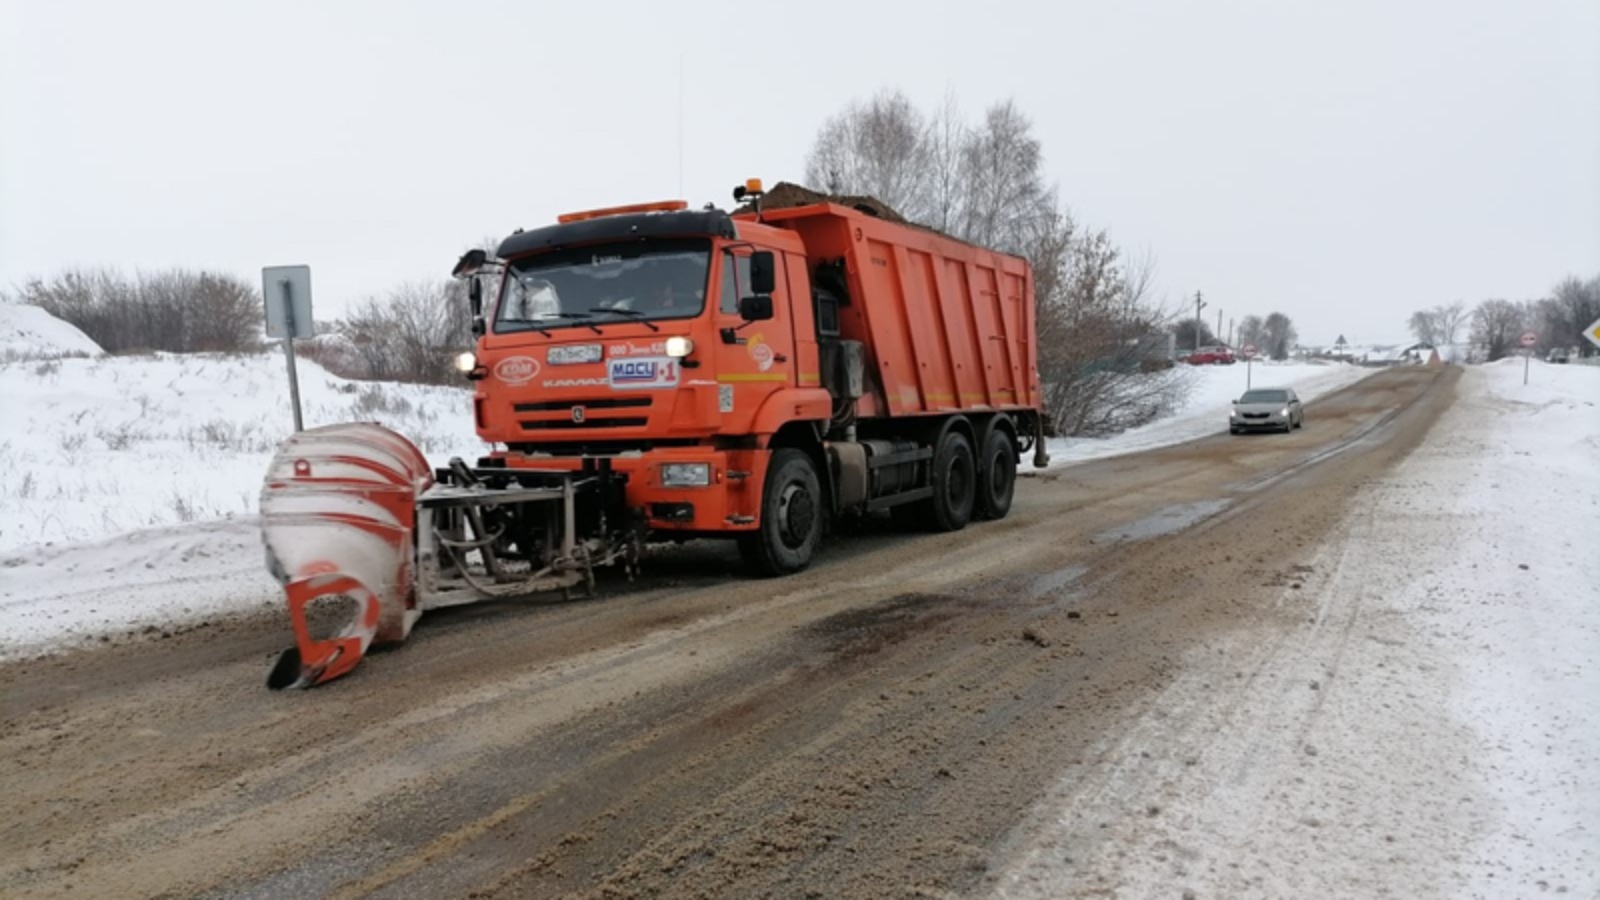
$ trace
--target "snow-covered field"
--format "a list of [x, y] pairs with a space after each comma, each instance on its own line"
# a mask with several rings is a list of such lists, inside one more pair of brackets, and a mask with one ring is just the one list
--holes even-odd
[[[0, 659], [148, 627], [165, 630], [224, 614], [282, 603], [277, 586], [266, 574], [255, 511], [262, 478], [277, 444], [292, 431], [286, 370], [281, 353], [106, 356], [78, 330], [32, 307], [0, 304], [0, 536]], [[346, 381], [302, 358], [297, 366], [306, 426], [348, 421], [376, 421], [410, 437], [437, 466], [456, 455], [473, 460], [485, 450], [473, 429], [469, 391], [457, 388]]]
[[[286, 369], [280, 352], [237, 356], [204, 354], [45, 359], [0, 363], [0, 421], [7, 423], [0, 441], [0, 554], [30, 545], [95, 541], [135, 529], [229, 519], [254, 514], [261, 479], [275, 448], [292, 430]], [[470, 392], [455, 388], [346, 381], [303, 359], [297, 368], [306, 426], [346, 421], [376, 421], [412, 438], [431, 460], [441, 464], [454, 454], [473, 460], [483, 452], [471, 420]]]
[[[1131, 453], [1184, 442], [1225, 431], [1230, 403], [1247, 390], [1247, 382], [1254, 387], [1292, 387], [1306, 403], [1374, 374], [1378, 369], [1344, 364], [1303, 362], [1259, 363], [1192, 367], [1180, 366], [1173, 373], [1187, 382], [1187, 392], [1175, 412], [1154, 422], [1105, 438], [1053, 438], [1048, 444], [1052, 468], [1088, 460]], [[1308, 414], [1308, 422], [1314, 423], [1314, 414]]]
[[[1454, 403], [1408, 459], [1352, 498], [1346, 519], [1304, 567], [1304, 590], [1285, 589], [1284, 608], [1313, 608], [1312, 623], [1272, 650], [1261, 634], [1241, 633], [1231, 647], [1207, 648], [1181, 660], [1172, 687], [1124, 734], [1107, 737], [1102, 758], [1120, 760], [1107, 782], [1089, 791], [1066, 780], [1037, 812], [1044, 824], [1000, 885], [1003, 897], [1600, 897], [1600, 504], [1600, 367], [1534, 364], [1526, 387], [1520, 359], [1465, 370]], [[1165, 768], [1136, 751], [1157, 746], [1174, 718], [1210, 735], [1197, 757]], [[1153, 789], [1160, 794], [1159, 818], [1121, 814]], [[1071, 859], [1062, 849], [1087, 843], [1102, 848], [1090, 858]], [[1216, 690], [1236, 669], [1255, 673], [1238, 687]]]

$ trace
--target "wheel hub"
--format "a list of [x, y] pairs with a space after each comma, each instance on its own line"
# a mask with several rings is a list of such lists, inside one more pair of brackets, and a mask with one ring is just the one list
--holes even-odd
[[812, 497], [802, 484], [790, 484], [784, 488], [779, 499], [780, 535], [785, 545], [792, 550], [804, 544], [813, 527], [815, 515], [815, 505]]

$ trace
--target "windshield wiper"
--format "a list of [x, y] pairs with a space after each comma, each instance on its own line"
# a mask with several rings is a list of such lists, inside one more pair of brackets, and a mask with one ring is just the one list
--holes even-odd
[[648, 319], [643, 318], [646, 314], [640, 311], [631, 309], [598, 307], [589, 309], [589, 313], [610, 313], [635, 318], [647, 327], [653, 332], [659, 332], [660, 328]]
[[568, 320], [577, 320], [582, 324], [589, 328], [597, 334], [603, 334], [602, 330], [594, 324], [587, 320], [591, 317], [587, 314], [564, 312], [548, 313], [546, 316]]
[[549, 339], [550, 337], [547, 330], [549, 326], [536, 323], [531, 320], [501, 320], [495, 329], [497, 333], [534, 331]]

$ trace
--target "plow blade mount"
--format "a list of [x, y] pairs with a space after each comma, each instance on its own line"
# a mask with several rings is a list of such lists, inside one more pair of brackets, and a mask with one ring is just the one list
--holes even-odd
[[[261, 496], [261, 518], [268, 568], [284, 587], [296, 644], [280, 656], [268, 679], [269, 688], [304, 688], [325, 682], [352, 670], [371, 644], [403, 641], [420, 614], [414, 590], [416, 499], [434, 483], [427, 461], [409, 440], [380, 426], [365, 423], [335, 425], [298, 432], [284, 443], [272, 461]], [[352, 618], [331, 638], [313, 637], [313, 625], [323, 614], [311, 612], [316, 604], [354, 606]]]

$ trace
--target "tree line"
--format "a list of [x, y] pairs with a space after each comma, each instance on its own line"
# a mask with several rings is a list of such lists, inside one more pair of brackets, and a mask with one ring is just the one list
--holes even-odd
[[1211, 345], [1226, 344], [1233, 348], [1255, 347], [1257, 354], [1281, 361], [1288, 359], [1298, 342], [1298, 333], [1289, 315], [1275, 311], [1264, 317], [1252, 314], [1240, 319], [1229, 341], [1214, 332], [1203, 317], [1183, 319], [1172, 326], [1177, 352], [1182, 354], [1196, 348]]
[[[127, 275], [113, 268], [69, 268], [49, 277], [30, 279], [0, 300], [37, 306], [80, 329], [108, 353], [176, 352], [256, 352], [264, 347], [265, 308], [258, 287], [231, 273], [177, 268]], [[318, 325], [319, 337], [297, 343], [298, 352], [345, 378], [442, 384], [460, 382], [450, 363], [455, 353], [472, 345], [465, 283], [444, 280], [404, 283], [359, 302], [344, 319]]]
[[1407, 324], [1419, 342], [1436, 346], [1456, 344], [1465, 326], [1473, 357], [1493, 361], [1503, 358], [1521, 346], [1520, 340], [1525, 331], [1536, 334], [1538, 349], [1576, 349], [1580, 356], [1596, 356], [1600, 351], [1582, 337], [1583, 329], [1600, 318], [1600, 276], [1584, 280], [1570, 276], [1556, 284], [1545, 297], [1519, 302], [1499, 298], [1485, 299], [1469, 310], [1464, 301], [1415, 311]]

